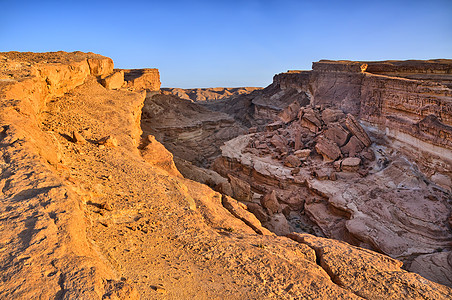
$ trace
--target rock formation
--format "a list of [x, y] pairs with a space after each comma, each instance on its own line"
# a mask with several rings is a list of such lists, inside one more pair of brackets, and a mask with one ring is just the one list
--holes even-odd
[[[252, 192], [251, 205], [265, 226], [272, 228], [273, 224], [268, 211], [258, 209], [257, 205], [266, 206], [258, 199], [270, 191], [275, 191], [291, 231], [306, 232], [341, 240], [380, 252], [404, 261], [406, 269], [416, 271], [428, 278], [451, 286], [451, 278], [442, 274], [452, 273], [452, 265], [450, 260], [452, 233], [450, 228], [452, 179], [452, 157], [449, 146], [448, 104], [452, 103], [451, 89], [437, 82], [435, 76], [420, 76], [421, 80], [391, 77], [366, 73], [366, 68], [383, 72], [380, 63], [370, 63], [321, 61], [313, 64], [312, 72], [289, 72], [276, 76], [273, 85], [296, 87], [310, 97], [312, 104], [300, 108], [295, 114], [292, 99], [263, 131], [239, 137], [226, 143], [222, 148], [222, 157], [213, 164], [214, 170], [223, 175], [234, 176], [250, 183]], [[419, 62], [423, 69], [413, 62], [381, 63], [396, 73], [399, 67], [403, 76], [407, 73], [440, 73], [442, 82], [446, 82], [452, 65], [452, 61], [442, 60], [441, 64], [424, 62]], [[380, 91], [378, 99], [369, 99], [368, 92]], [[370, 102], [378, 109], [369, 109]], [[278, 91], [278, 97], [285, 98]], [[358, 118], [367, 121], [359, 123]]]
[[192, 89], [170, 88], [163, 88], [161, 89], [164, 94], [169, 94], [174, 95], [182, 99], [194, 101], [210, 101], [224, 99], [229, 99], [241, 95], [245, 95], [257, 90], [259, 90], [262, 88], [254, 87], [242, 87], [238, 88], [200, 88]]
[[[241, 169], [231, 173], [227, 182], [218, 177], [210, 182], [234, 193], [247, 196], [248, 204], [219, 193], [204, 185], [182, 177], [174, 167], [172, 157], [154, 137], [142, 132], [150, 120], [141, 121], [141, 116], [159, 117], [159, 106], [176, 105], [171, 95], [152, 96], [159, 81], [157, 72], [142, 72], [143, 78], [130, 79], [124, 70], [124, 84], [109, 89], [100, 84], [115, 73], [111, 59], [90, 53], [27, 53], [0, 53], [0, 192], [0, 261], [2, 272], [0, 299], [52, 298], [63, 299], [148, 299], [156, 298], [181, 299], [199, 298], [274, 299], [308, 298], [313, 299], [399, 299], [451, 299], [452, 289], [401, 269], [401, 261], [339, 241], [306, 234], [293, 233], [286, 237], [275, 235], [262, 226], [258, 216], [249, 211], [259, 211], [261, 201], [265, 210], [260, 218], [268, 216], [269, 227], [281, 234], [289, 225], [286, 218], [300, 204], [299, 197], [305, 195], [304, 210], [313, 212], [317, 209], [342, 213], [320, 215], [312, 225], [319, 235], [329, 230], [337, 236], [348, 233], [342, 227], [332, 228], [328, 218], [336, 218], [338, 224], [346, 223], [353, 238], [370, 237], [362, 245], [382, 246], [379, 250], [409, 256], [415, 242], [404, 244], [425, 228], [433, 233], [415, 247], [428, 250], [411, 261], [411, 267], [419, 273], [430, 272], [434, 281], [439, 274], [447, 274], [447, 267], [432, 270], [425, 262], [445, 263], [447, 251], [427, 253], [433, 247], [444, 249], [443, 242], [450, 239], [441, 218], [449, 208], [444, 199], [448, 194], [432, 185], [417, 183], [417, 171], [402, 158], [396, 163], [396, 152], [385, 156], [376, 150], [374, 158], [360, 136], [365, 130], [354, 131], [347, 126], [347, 116], [336, 111], [327, 113], [321, 108], [301, 108], [321, 121], [315, 132], [301, 124], [302, 115], [263, 132], [240, 136], [226, 144], [223, 153], [235, 142], [242, 148], [229, 149], [231, 154], [246, 148], [245, 158], [257, 149], [275, 156], [255, 161], [262, 173], [255, 172], [241, 160], [222, 160]], [[295, 157], [314, 166], [329, 165], [315, 151], [316, 135], [322, 135], [328, 127], [323, 118], [323, 114], [364, 144], [363, 149], [354, 151], [361, 158], [358, 173], [373, 160], [382, 164], [368, 177], [352, 172], [335, 171], [339, 187], [328, 189], [330, 180], [308, 178], [303, 166], [294, 167]], [[369, 203], [367, 211], [357, 206], [363, 198], [395, 202], [400, 189], [407, 214], [397, 214], [398, 210], [380, 209], [376, 203]], [[400, 236], [388, 249], [379, 241], [378, 224]], [[252, 173], [270, 188], [260, 198], [253, 185], [243, 179], [244, 172]], [[420, 185], [421, 189], [414, 195], [425, 196], [416, 219], [411, 218], [410, 207], [415, 203], [409, 188]], [[188, 162], [180, 161], [178, 165], [185, 166], [190, 174], [208, 179], [210, 173], [198, 167], [191, 168]], [[391, 231], [393, 222], [371, 222], [375, 214], [397, 217], [396, 229]], [[293, 155], [289, 166], [276, 166], [273, 162], [282, 160], [286, 155]], [[338, 146], [344, 159], [338, 168], [355, 165], [345, 162], [347, 154]], [[359, 194], [360, 178], [370, 196]], [[266, 140], [278, 134], [279, 148]], [[224, 114], [211, 114], [217, 116], [216, 127], [227, 118]], [[198, 108], [188, 106], [188, 116], [201, 116], [195, 113]], [[299, 150], [293, 151], [295, 137], [300, 137]], [[380, 187], [386, 183], [386, 191], [375, 190], [371, 182]], [[297, 190], [286, 189], [299, 184], [305, 184]], [[407, 223], [414, 228], [406, 234]], [[256, 137], [254, 147], [247, 142]], [[280, 191], [292, 192], [289, 198]], [[334, 140], [339, 134], [327, 135]]]

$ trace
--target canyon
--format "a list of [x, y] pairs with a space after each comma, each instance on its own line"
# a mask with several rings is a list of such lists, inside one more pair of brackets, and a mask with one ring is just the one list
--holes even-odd
[[333, 61], [314, 62], [312, 71], [291, 71], [275, 75], [272, 84], [266, 88], [162, 89], [158, 69], [115, 69], [112, 59], [97, 54], [77, 52], [22, 53], [0, 52], [0, 199], [0, 264], [2, 272], [0, 298], [83, 299], [451, 299], [452, 288], [452, 60], [367, 62]]

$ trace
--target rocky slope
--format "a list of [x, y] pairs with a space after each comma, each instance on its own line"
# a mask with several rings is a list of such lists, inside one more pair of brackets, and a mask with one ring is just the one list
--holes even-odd
[[162, 299], [214, 298], [281, 299], [305, 298], [364, 299], [449, 299], [452, 295], [452, 290], [401, 269], [401, 263], [386, 256], [340, 242], [309, 235], [292, 234], [288, 237], [278, 237], [266, 230], [244, 205], [203, 185], [183, 178], [174, 168], [171, 155], [152, 137], [141, 138], [139, 122], [146, 93], [128, 90], [127, 82], [118, 88], [109, 89], [104, 79], [115, 74], [111, 60], [94, 54], [60, 53], [41, 54], [1, 53], [1, 108], [0, 113], [1, 189], [0, 264], [2, 271], [0, 294], [3, 299], [31, 298], [82, 299]]
[[[214, 170], [230, 180], [233, 195], [246, 203], [265, 226], [275, 232], [284, 235], [291, 231], [306, 232], [341, 240], [386, 254], [404, 261], [406, 269], [416, 271], [428, 278], [452, 286], [451, 220], [452, 156], [449, 147], [449, 107], [452, 102], [449, 88], [431, 80], [410, 80], [365, 73], [367, 67], [377, 71], [378, 63], [370, 63], [322, 61], [314, 64], [312, 72], [291, 72], [278, 75], [272, 85], [296, 87], [310, 97], [311, 104], [302, 108], [298, 101], [285, 103], [285, 107], [263, 131], [239, 137], [226, 143], [222, 148], [222, 157], [213, 164]], [[452, 63], [446, 60], [442, 64], [430, 63], [429, 67], [438, 68], [438, 72], [450, 72]], [[428, 62], [420, 62], [412, 72], [421, 72], [419, 65], [426, 66]], [[390, 64], [402, 70], [405, 64], [399, 62]], [[236, 196], [234, 185], [242, 188]], [[368, 98], [370, 91], [379, 97]], [[368, 121], [361, 124], [356, 117]], [[414, 62], [407, 62], [409, 70]], [[368, 109], [371, 104], [376, 109]]]

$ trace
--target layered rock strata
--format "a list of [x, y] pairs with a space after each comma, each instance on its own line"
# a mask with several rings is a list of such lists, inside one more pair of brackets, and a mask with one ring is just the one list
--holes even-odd
[[168, 149], [175, 155], [180, 158], [191, 162], [200, 167], [208, 167], [214, 159], [220, 155], [220, 146], [225, 142], [239, 135], [247, 132], [247, 129], [237, 122], [229, 115], [219, 112], [211, 111], [200, 105], [187, 100], [181, 99], [173, 95], [158, 94], [147, 97], [143, 110], [142, 121], [142, 127], [145, 134], [152, 134]]

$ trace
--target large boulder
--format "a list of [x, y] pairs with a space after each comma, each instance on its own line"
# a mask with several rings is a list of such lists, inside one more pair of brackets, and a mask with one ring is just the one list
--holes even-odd
[[341, 157], [342, 154], [340, 149], [337, 145], [337, 144], [326, 138], [322, 137], [320, 138], [319, 138], [315, 146], [316, 151], [323, 156], [324, 161], [333, 161]]
[[234, 198], [240, 201], [248, 201], [250, 200], [252, 195], [251, 193], [251, 189], [250, 184], [236, 177], [229, 174], [228, 177], [230, 181], [231, 186]]
[[346, 130], [338, 123], [332, 123], [328, 124], [327, 128], [323, 133], [325, 137], [334, 142], [340, 147], [344, 145], [347, 141], [350, 133]]
[[267, 209], [267, 210], [270, 214], [274, 214], [279, 212], [281, 211], [281, 207], [277, 199], [276, 194], [274, 190], [273, 190], [269, 193], [268, 193], [262, 197], [260, 201], [262, 206]]
[[300, 109], [300, 104], [297, 102], [299, 101], [295, 101], [288, 106], [280, 113], [278, 114], [278, 118], [286, 124], [296, 119], [297, 116]]
[[124, 72], [122, 71], [117, 71], [119, 72], [114, 72], [114, 73], [102, 79], [100, 82], [104, 87], [111, 90], [112, 89], [119, 89], [124, 83]]
[[361, 126], [354, 116], [350, 114], [347, 114], [345, 121], [345, 123], [350, 132], [355, 136], [367, 147], [371, 145], [371, 141], [369, 137], [365, 131]]
[[363, 143], [355, 136], [352, 136], [346, 145], [342, 147], [341, 148], [342, 153], [343, 153], [350, 156], [354, 156], [362, 151], [365, 147]]

